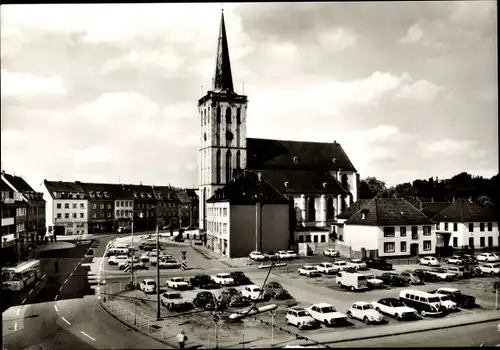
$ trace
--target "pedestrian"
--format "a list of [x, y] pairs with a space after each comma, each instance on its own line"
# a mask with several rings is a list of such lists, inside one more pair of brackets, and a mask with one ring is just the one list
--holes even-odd
[[180, 331], [178, 335], [177, 334], [177, 339], [179, 344], [179, 348], [183, 349], [184, 347], [185, 349], [185, 342], [187, 341], [187, 337], [184, 333], [183, 329], [180, 329]]

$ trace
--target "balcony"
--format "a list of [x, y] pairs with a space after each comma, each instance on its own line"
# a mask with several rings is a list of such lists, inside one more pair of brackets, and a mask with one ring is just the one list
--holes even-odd
[[4, 226], [14, 225], [14, 218], [12, 217], [8, 218], [2, 218], [1, 223], [2, 228]]

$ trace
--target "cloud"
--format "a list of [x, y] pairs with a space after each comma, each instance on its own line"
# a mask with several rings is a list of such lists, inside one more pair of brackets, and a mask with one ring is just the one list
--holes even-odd
[[398, 40], [402, 43], [416, 43], [420, 41], [424, 35], [424, 33], [422, 29], [419, 24], [413, 24], [408, 30], [405, 36]]
[[34, 98], [61, 97], [66, 95], [66, 91], [63, 80], [59, 77], [44, 77], [38, 76], [28, 73], [12, 72], [2, 69], [1, 72], [1, 78], [2, 82], [1, 87], [1, 93], [2, 97], [9, 97], [24, 100]]
[[105, 74], [116, 70], [137, 69], [140, 71], [145, 71], [149, 69], [160, 69], [165, 72], [175, 72], [183, 66], [184, 60], [173, 52], [164, 50], [163, 52], [153, 51], [141, 51], [131, 50], [127, 55], [120, 57], [107, 60], [101, 69], [101, 73]]
[[446, 90], [446, 87], [440, 86], [431, 82], [423, 80], [419, 80], [409, 84], [404, 85], [400, 91], [396, 94], [395, 99], [412, 99], [421, 102], [430, 102], [434, 100], [439, 94]]
[[328, 51], [333, 52], [339, 52], [348, 48], [356, 46], [357, 41], [357, 34], [350, 28], [335, 28], [323, 32], [319, 35], [318, 40], [319, 44], [325, 47]]
[[73, 159], [78, 162], [85, 163], [104, 163], [113, 162], [118, 159], [118, 155], [108, 148], [99, 144], [98, 146], [93, 146], [85, 149], [73, 151]]
[[458, 156], [466, 158], [484, 158], [488, 153], [488, 151], [478, 148], [480, 142], [473, 140], [465, 140], [445, 139], [432, 142], [419, 142], [424, 152], [423, 157], [447, 157]]

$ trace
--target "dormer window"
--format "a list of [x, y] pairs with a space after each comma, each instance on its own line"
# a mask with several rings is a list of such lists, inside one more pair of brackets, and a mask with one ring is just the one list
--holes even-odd
[[332, 161], [335, 165], [337, 161], [337, 159], [335, 158], [333, 158]]
[[323, 182], [322, 184], [323, 188], [326, 188], [327, 186], [327, 182]]
[[368, 211], [364, 209], [364, 210], [361, 211], [361, 219], [364, 220], [366, 219], [366, 215]]
[[294, 156], [296, 157], [293, 157], [293, 161], [296, 165], [299, 161], [298, 157]]
[[285, 188], [289, 188], [290, 187], [290, 183], [287, 181], [284, 183], [285, 187]]

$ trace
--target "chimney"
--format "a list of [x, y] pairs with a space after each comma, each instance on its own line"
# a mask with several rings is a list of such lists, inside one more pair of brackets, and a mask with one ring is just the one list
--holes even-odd
[[470, 195], [468, 199], [469, 203], [470, 203], [474, 202], [473, 201], [471, 196]]
[[262, 180], [262, 176], [261, 172], [258, 172], [257, 177], [258, 175], [258, 182], [261, 182]]

